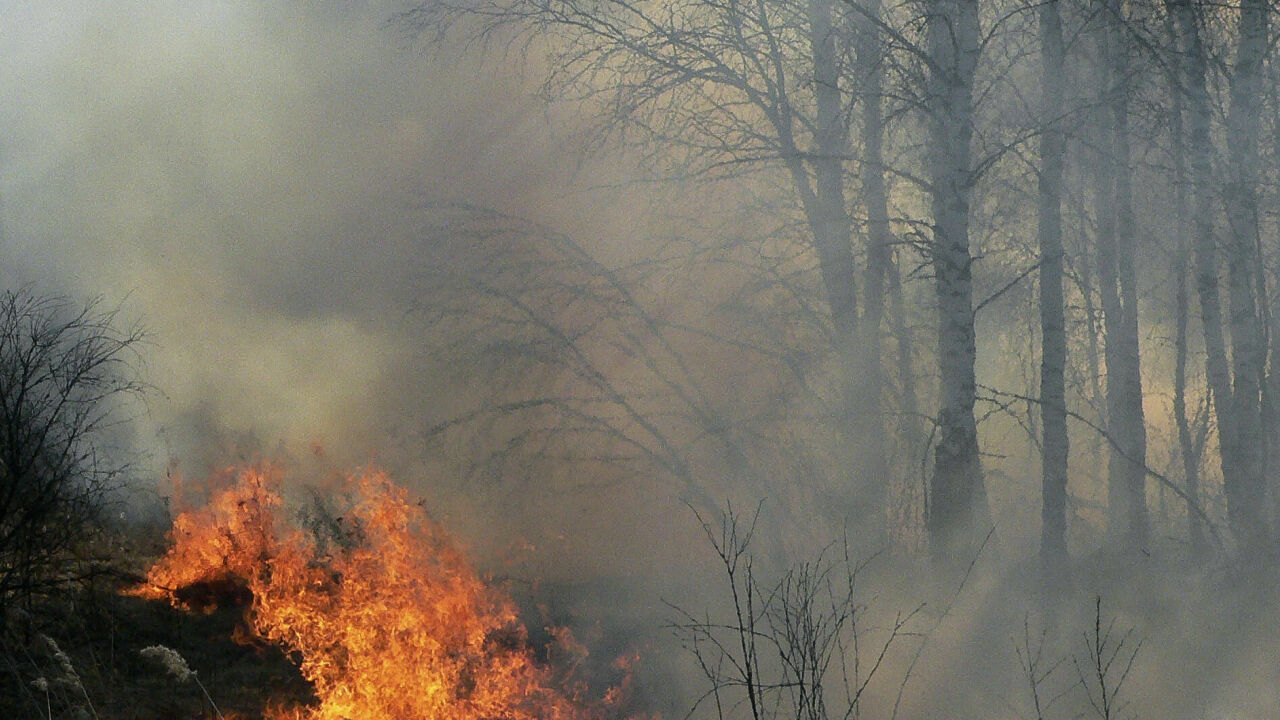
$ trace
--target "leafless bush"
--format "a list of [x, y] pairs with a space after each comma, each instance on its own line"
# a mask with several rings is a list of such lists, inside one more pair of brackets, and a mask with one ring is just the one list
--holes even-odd
[[1022, 638], [1014, 643], [1014, 647], [1022, 677], [1034, 715], [1035, 720], [1046, 720], [1048, 711], [1056, 705], [1070, 692], [1070, 688], [1062, 689], [1053, 687], [1067, 658], [1046, 656], [1048, 631], [1043, 629], [1033, 635], [1030, 617], [1024, 617]]
[[[1125, 686], [1137, 659], [1143, 642], [1135, 638], [1133, 627], [1119, 628], [1115, 617], [1104, 620], [1101, 597], [1095, 598], [1092, 626], [1081, 633], [1078, 649], [1068, 654], [1050, 654], [1049, 632], [1043, 629], [1036, 633], [1032, 632], [1030, 619], [1024, 619], [1022, 638], [1015, 640], [1014, 647], [1027, 695], [1035, 720], [1047, 720], [1052, 717], [1096, 717], [1102, 720], [1115, 720], [1125, 716], [1129, 703], [1124, 694]], [[1069, 677], [1068, 666], [1075, 670], [1074, 680]], [[1053, 715], [1049, 711], [1055, 707], [1060, 708]]]
[[877, 640], [869, 643], [869, 629], [863, 621], [866, 608], [859, 603], [856, 579], [865, 564], [854, 564], [845, 545], [841, 554], [825, 551], [812, 560], [792, 565], [775, 581], [761, 580], [749, 548], [760, 511], [746, 520], [729, 509], [716, 525], [698, 517], [721, 563], [731, 602], [731, 616], [722, 620], [672, 607], [680, 617], [671, 627], [693, 657], [707, 681], [707, 688], [690, 712], [691, 716], [709, 702], [719, 720], [743, 716], [758, 720], [786, 718], [809, 720], [858, 718], [865, 692], [884, 666], [891, 649], [915, 632], [909, 629], [922, 607], [897, 615], [889, 626], [881, 629]]
[[1089, 705], [1096, 716], [1102, 720], [1111, 720], [1121, 717], [1128, 704], [1122, 697], [1122, 692], [1141, 648], [1141, 641], [1135, 639], [1133, 627], [1120, 632], [1117, 628], [1114, 616], [1104, 624], [1101, 597], [1097, 597], [1095, 603], [1094, 625], [1092, 629], [1084, 634], [1083, 641], [1084, 654], [1071, 656], [1080, 686], [1085, 692]]
[[138, 346], [145, 336], [139, 327], [119, 328], [118, 310], [103, 309], [97, 300], [79, 304], [63, 297], [43, 296], [26, 289], [0, 293], [0, 607], [30, 599], [33, 595], [62, 587], [94, 571], [98, 564], [85, 562], [88, 543], [101, 528], [102, 512], [128, 465], [107, 451], [108, 438], [123, 420], [119, 400], [144, 388], [136, 376]]

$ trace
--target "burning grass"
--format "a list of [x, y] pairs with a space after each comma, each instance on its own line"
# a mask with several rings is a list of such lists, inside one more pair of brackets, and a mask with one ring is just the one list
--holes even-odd
[[[147, 583], [131, 591], [139, 596], [165, 600], [187, 610], [204, 611], [226, 602], [246, 602], [247, 641], [273, 643], [291, 654], [319, 700], [315, 705], [269, 710], [266, 717], [282, 720], [394, 719], [505, 720], [582, 720], [617, 716], [619, 693], [610, 691], [603, 702], [585, 700], [585, 686], [568, 671], [539, 661], [511, 598], [482, 579], [435, 522], [382, 472], [368, 471], [349, 479], [351, 504], [340, 517], [303, 517], [285, 512], [277, 472], [254, 467], [240, 471], [236, 484], [215, 495], [205, 507], [180, 514], [173, 525], [171, 549], [148, 571]], [[570, 641], [555, 654], [581, 655], [585, 651]]]

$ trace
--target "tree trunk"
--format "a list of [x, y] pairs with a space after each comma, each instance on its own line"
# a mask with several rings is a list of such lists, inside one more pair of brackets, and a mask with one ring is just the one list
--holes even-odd
[[1038, 227], [1040, 251], [1039, 289], [1041, 336], [1040, 406], [1043, 431], [1042, 456], [1042, 531], [1040, 554], [1046, 571], [1053, 575], [1065, 568], [1067, 559], [1066, 522], [1068, 444], [1064, 375], [1067, 353], [1062, 282], [1064, 254], [1062, 236], [1061, 195], [1064, 155], [1064, 137], [1058, 126], [1063, 104], [1065, 54], [1058, 0], [1045, 0], [1040, 7], [1040, 33], [1043, 79], [1042, 110], [1046, 124], [1040, 146], [1041, 164], [1039, 180]]
[[[842, 70], [838, 45], [846, 37], [845, 28], [836, 26], [833, 0], [809, 0], [807, 4], [816, 111], [811, 162], [814, 192], [802, 196], [818, 254], [821, 273], [836, 332], [836, 352], [842, 376], [841, 387], [840, 429], [846, 440], [844, 466], [847, 506], [835, 508], [846, 527], [882, 529], [886, 470], [880, 401], [881, 389], [880, 358], [878, 329], [883, 301], [880, 280], [873, 298], [868, 290], [868, 318], [858, 317], [856, 271], [852, 245], [852, 223], [846, 208], [845, 159], [849, 152], [849, 119], [841, 84]], [[862, 541], [872, 541], [871, 533], [858, 533]], [[867, 335], [874, 336], [875, 344], [868, 344]]]
[[1231, 97], [1228, 119], [1230, 142], [1226, 208], [1230, 234], [1227, 246], [1232, 355], [1229, 365], [1221, 309], [1220, 280], [1214, 224], [1210, 129], [1212, 113], [1207, 85], [1208, 58], [1200, 32], [1201, 13], [1192, 0], [1171, 0], [1182, 39], [1189, 114], [1189, 146], [1192, 188], [1194, 192], [1196, 286], [1199, 295], [1206, 350], [1206, 371], [1218, 428], [1221, 469], [1227, 497], [1229, 522], [1240, 548], [1248, 553], [1266, 540], [1265, 488], [1261, 471], [1261, 378], [1266, 349], [1257, 315], [1255, 291], [1257, 220], [1257, 170], [1252, 164], [1257, 151], [1261, 65], [1266, 49], [1266, 5], [1259, 0], [1246, 0], [1238, 20], [1238, 49], [1231, 79]]
[[928, 440], [921, 411], [915, 371], [915, 331], [908, 320], [899, 265], [903, 261], [894, 253], [887, 268], [887, 281], [890, 306], [890, 323], [895, 345], [896, 368], [898, 380], [897, 407], [899, 418], [895, 428], [902, 448], [901, 456], [909, 474], [919, 470], [919, 476], [905, 475], [898, 509], [905, 511], [899, 520], [906, 525], [903, 529], [910, 532], [909, 537], [919, 539], [917, 533], [923, 529], [920, 524], [927, 515], [928, 496], [927, 491], [928, 464], [927, 457]]
[[1127, 51], [1120, 4], [1115, 1], [1104, 15], [1100, 39], [1106, 85], [1101, 105], [1106, 110], [1100, 134], [1103, 140], [1097, 192], [1099, 210], [1098, 265], [1106, 335], [1104, 356], [1107, 378], [1108, 432], [1112, 441], [1108, 469], [1108, 529], [1113, 541], [1130, 550], [1143, 548], [1147, 542], [1148, 522], [1145, 492], [1145, 466], [1146, 438], [1141, 381], [1136, 276], [1134, 261], [1136, 235], [1132, 201], [1128, 121], [1129, 99]]
[[928, 97], [930, 141], [928, 146], [933, 238], [931, 250], [938, 318], [938, 357], [940, 372], [938, 431], [933, 479], [930, 487], [927, 522], [933, 555], [939, 560], [958, 560], [973, 552], [982, 536], [986, 517], [986, 504], [975, 419], [975, 343], [969, 236], [970, 196], [974, 179], [971, 163], [973, 81], [980, 48], [979, 4], [975, 0], [931, 0], [926, 3], [927, 43], [930, 66]]
[[1233, 384], [1228, 406], [1235, 429], [1236, 463], [1234, 477], [1224, 478], [1230, 524], [1243, 552], [1258, 551], [1267, 540], [1266, 495], [1261, 463], [1263, 442], [1261, 410], [1261, 393], [1266, 351], [1255, 293], [1261, 264], [1255, 247], [1259, 236], [1256, 161], [1259, 144], [1263, 60], [1266, 53], [1268, 9], [1264, 0], [1243, 0], [1238, 21], [1238, 47], [1230, 85], [1230, 106], [1227, 120], [1230, 151], [1228, 177], [1225, 189], [1226, 213], [1230, 232], [1227, 247], [1229, 306]]
[[[1264, 468], [1280, 468], [1280, 343], [1275, 342], [1280, 336], [1280, 315], [1270, 295], [1262, 294], [1259, 298], [1270, 340], [1268, 349], [1269, 359], [1263, 390], [1262, 415], [1265, 448], [1263, 463]], [[1270, 65], [1270, 82], [1272, 105], [1272, 157], [1280, 158], [1280, 127], [1280, 67], [1274, 60]], [[1274, 527], [1280, 527], [1280, 492], [1270, 492], [1269, 518]], [[1273, 236], [1272, 244], [1280, 244]]]
[[1192, 191], [1193, 243], [1196, 284], [1206, 351], [1206, 376], [1217, 420], [1221, 469], [1224, 480], [1236, 475], [1236, 433], [1232, 415], [1229, 411], [1231, 390], [1221, 315], [1215, 243], [1210, 133], [1212, 113], [1207, 85], [1208, 61], [1200, 30], [1200, 14], [1193, 0], [1172, 0], [1175, 10], [1175, 18], [1182, 40], [1183, 73], [1188, 109], [1188, 148], [1190, 175], [1189, 184]]
[[884, 490], [884, 459], [879, 374], [864, 371], [879, 363], [879, 352], [863, 348], [852, 238], [852, 223], [846, 207], [845, 160], [849, 153], [849, 118], [841, 85], [842, 71], [839, 48], [845, 29], [837, 26], [834, 17], [836, 5], [833, 0], [809, 0], [806, 6], [815, 106], [812, 149], [804, 151], [798, 146], [793, 126], [797, 116], [790, 107], [773, 108], [769, 115], [777, 133], [783, 160], [791, 176], [812, 236], [824, 293], [830, 309], [835, 339], [834, 354], [841, 374], [837, 424], [845, 441], [841, 460], [845, 501], [830, 507], [832, 519], [859, 528], [884, 523], [867, 522], [882, 515]]
[[[862, 470], [874, 479], [873, 487], [886, 488], [889, 472], [885, 451], [881, 399], [883, 386], [881, 332], [884, 310], [886, 277], [891, 260], [891, 243], [883, 150], [884, 123], [882, 112], [882, 77], [885, 53], [880, 28], [864, 18], [856, 30], [855, 52], [862, 113], [859, 137], [862, 146], [861, 193], [867, 216], [867, 263], [863, 282], [864, 296], [859, 345], [863, 382], [861, 408], [867, 415], [867, 432], [862, 440], [867, 446]], [[879, 18], [881, 10], [880, 0], [865, 0], [863, 10], [869, 18]]]
[[[1188, 234], [1184, 231], [1188, 218], [1188, 182], [1184, 96], [1189, 78], [1184, 61], [1174, 62], [1169, 74], [1171, 106], [1169, 115], [1174, 169], [1176, 225], [1179, 229], [1172, 270], [1175, 286], [1174, 298], [1175, 314], [1175, 367], [1172, 403], [1185, 484], [1189, 542], [1194, 555], [1203, 555], [1207, 549], [1206, 529], [1200, 513], [1199, 469], [1203, 445], [1193, 435], [1186, 404], [1189, 321], [1189, 296], [1187, 282], [1189, 247]], [[1166, 27], [1167, 41], [1175, 57], [1183, 57], [1186, 51], [1174, 19], [1178, 10], [1176, 0], [1166, 0]]]
[[[816, 110], [812, 164], [814, 181], [812, 193], [802, 193], [807, 218], [813, 232], [823, 282], [842, 351], [852, 354], [858, 326], [857, 297], [850, 221], [845, 205], [844, 158], [848, 153], [848, 121], [844, 113], [840, 85], [840, 71], [836, 49], [836, 29], [832, 22], [832, 0], [809, 0], [810, 40], [813, 62], [813, 79], [815, 87]], [[850, 359], [847, 353], [842, 360]]]
[[[1102, 381], [1102, 368], [1100, 343], [1100, 313], [1094, 297], [1097, 289], [1093, 276], [1096, 248], [1091, 248], [1086, 237], [1078, 249], [1078, 272], [1073, 274], [1074, 284], [1080, 293], [1086, 338], [1084, 349], [1087, 386], [1080, 391], [1085, 395], [1088, 406], [1096, 411], [1096, 425], [1106, 428], [1107, 422]], [[1100, 433], [1090, 434], [1088, 443], [1089, 457], [1088, 472], [1094, 477], [1101, 477], [1103, 473], [1101, 460], [1105, 439]]]

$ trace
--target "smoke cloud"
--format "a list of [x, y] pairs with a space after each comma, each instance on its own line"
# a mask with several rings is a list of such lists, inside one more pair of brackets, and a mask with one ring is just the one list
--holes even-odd
[[210, 436], [254, 436], [266, 447], [318, 441], [358, 455], [378, 452], [379, 437], [394, 421], [383, 413], [409, 393], [401, 385], [423, 342], [406, 316], [424, 294], [422, 272], [433, 256], [419, 232], [425, 194], [504, 200], [514, 211], [539, 205], [536, 188], [555, 170], [542, 149], [551, 145], [547, 119], [519, 100], [519, 78], [489, 77], [444, 54], [428, 59], [388, 25], [394, 4], [332, 2], [296, 4], [191, 3], [185, 4], [55, 2], [4, 7], [0, 84], [5, 94], [0, 191], [3, 202], [3, 280], [78, 296], [101, 296], [142, 320], [153, 336], [146, 372], [162, 394], [149, 404], [164, 458], [194, 458], [205, 452]]
[[[425, 359], [436, 339], [421, 318], [433, 304], [431, 281], [452, 251], [439, 233], [423, 232], [432, 222], [430, 201], [464, 201], [597, 237], [607, 237], [634, 206], [584, 201], [582, 188], [616, 181], [611, 169], [585, 167], [563, 147], [578, 120], [545, 108], [516, 63], [477, 65], [476, 53], [459, 48], [425, 52], [390, 21], [403, 2], [234, 3], [55, 2], [0, 5], [0, 127], [0, 283], [80, 298], [99, 297], [150, 332], [140, 372], [155, 388], [135, 414], [139, 486], [152, 489], [171, 465], [194, 479], [232, 463], [281, 458], [314, 483], [361, 463], [377, 463], [433, 503], [432, 512], [469, 542], [471, 550], [519, 583], [533, 577], [563, 583], [561, 620], [631, 592], [631, 573], [654, 577], [695, 534], [677, 497], [641, 487], [617, 494], [526, 485], [505, 492], [444, 477], [421, 441], [422, 428], [462, 406], [468, 391]], [[660, 633], [660, 586], [642, 600], [649, 632]]]

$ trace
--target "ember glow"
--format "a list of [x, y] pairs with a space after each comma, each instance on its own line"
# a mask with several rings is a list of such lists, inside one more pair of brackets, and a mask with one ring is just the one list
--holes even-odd
[[[310, 707], [268, 711], [268, 717], [316, 720], [469, 719], [545, 720], [614, 717], [617, 692], [598, 703], [585, 702], [583, 684], [537, 659], [511, 599], [477, 574], [440, 527], [383, 473], [368, 471], [349, 479], [350, 504], [341, 517], [290, 514], [284, 510], [279, 473], [254, 467], [240, 471], [236, 484], [215, 495], [206, 507], [180, 514], [173, 525], [171, 549], [148, 571], [148, 583], [133, 592], [191, 610], [205, 609], [224, 601], [248, 602], [247, 622], [250, 632], [289, 651], [313, 686], [319, 703]], [[553, 633], [558, 639], [557, 654], [586, 652], [563, 633]]]

